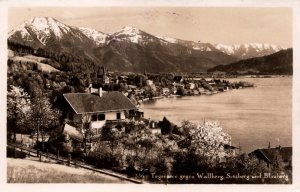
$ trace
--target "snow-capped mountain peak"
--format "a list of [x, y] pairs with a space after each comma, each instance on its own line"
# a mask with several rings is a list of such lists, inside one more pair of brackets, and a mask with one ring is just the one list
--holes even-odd
[[234, 54], [234, 50], [237, 49], [237, 45], [229, 46], [230, 45], [220, 44], [216, 44], [215, 47], [219, 50], [230, 55], [230, 54]]
[[209, 47], [209, 44], [205, 43], [196, 42], [184, 40], [174, 38], [170, 37], [162, 36], [155, 36], [165, 43], [167, 42], [168, 43], [179, 44], [190, 48], [194, 50], [203, 51], [212, 51], [213, 49], [213, 47]]
[[112, 34], [108, 34], [92, 29], [84, 27], [72, 27], [64, 24], [50, 17], [35, 17], [25, 22], [14, 30], [9, 33], [9, 39], [29, 44], [36, 48], [39, 47], [54, 47], [58, 45], [62, 47], [67, 47], [71, 44], [82, 44], [87, 45], [94, 44], [92, 46], [108, 45], [112, 42], [117, 42], [133, 43], [152, 48], [163, 47], [169, 50], [175, 47], [181, 49], [190, 54], [194, 51], [211, 52], [222, 52], [240, 59], [245, 59], [253, 57], [257, 57], [271, 54], [279, 51], [285, 49], [280, 46], [266, 43], [250, 43], [229, 45], [221, 44], [217, 44], [213, 45], [209, 43], [197, 42], [188, 40], [184, 40], [163, 36], [154, 36], [135, 27], [130, 26], [126, 26], [120, 29], [119, 31]]
[[158, 38], [170, 43], [177, 43], [177, 39], [169, 37], [163, 36], [155, 36]]
[[127, 33], [129, 35], [134, 33], [135, 34], [140, 33], [140, 30], [134, 27], [130, 26], [124, 26], [121, 30], [125, 35]]
[[36, 37], [44, 46], [49, 37], [53, 34], [57, 39], [61, 39], [64, 34], [66, 34], [71, 31], [70, 27], [52, 18], [48, 17], [34, 17], [24, 23], [9, 33], [9, 37], [18, 32], [21, 34], [22, 38], [29, 40], [33, 40], [34, 38], [30, 35], [32, 34], [36, 34]]
[[111, 35], [112, 37], [117, 38], [121, 40], [126, 40], [130, 41], [134, 43], [139, 43], [140, 40], [142, 40], [142, 31], [134, 27], [130, 26], [126, 26], [124, 27], [120, 30], [121, 31], [115, 33]]
[[96, 45], [97, 45], [105, 44], [106, 42], [106, 38], [107, 40], [108, 35], [102, 32], [94, 30], [94, 29], [83, 27], [78, 27], [78, 29], [90, 39], [94, 41]]
[[265, 43], [246, 43], [244, 44], [236, 44], [232, 45], [218, 44], [213, 45], [219, 50], [229, 55], [231, 55], [244, 59], [254, 57], [262, 56], [271, 54], [279, 51], [285, 48], [282, 47], [277, 45]]
[[36, 17], [29, 20], [29, 24], [34, 27], [37, 31], [43, 31], [47, 33], [50, 33], [50, 31], [54, 32], [54, 33], [57, 37], [61, 37], [63, 33], [66, 33], [70, 31], [70, 27], [67, 26], [63, 24], [52, 18], [46, 17]]

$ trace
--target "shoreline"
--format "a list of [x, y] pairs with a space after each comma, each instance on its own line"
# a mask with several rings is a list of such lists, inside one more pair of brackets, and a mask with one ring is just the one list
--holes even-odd
[[[228, 89], [230, 90], [219, 91], [215, 91], [207, 92], [200, 94], [183, 95], [176, 95], [160, 96], [153, 97], [150, 99], [151, 98], [146, 98], [138, 100], [138, 103], [142, 103], [142, 102], [154, 100], [166, 98], [182, 97], [191, 96], [209, 96], [221, 93], [225, 93], [233, 90], [235, 89]], [[245, 87], [243, 87], [242, 88], [238, 88], [238, 89], [242, 89]], [[244, 88], [249, 88], [251, 87], [246, 87]], [[255, 87], [254, 85], [253, 87]]]
[[168, 96], [162, 96], [152, 97], [151, 99], [149, 98], [145, 98], [137, 101], [140, 103], [147, 101], [155, 100], [160, 99], [174, 97], [181, 97], [181, 95], [170, 95]]

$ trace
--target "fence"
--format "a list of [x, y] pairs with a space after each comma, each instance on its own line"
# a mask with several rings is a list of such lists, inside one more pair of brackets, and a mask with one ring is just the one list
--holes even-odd
[[89, 170], [107, 175], [118, 178], [124, 180], [134, 183], [138, 184], [142, 184], [144, 182], [143, 181], [131, 178], [128, 178], [127, 176], [112, 172], [104, 170], [94, 168], [93, 166], [85, 164], [84, 162], [76, 160], [72, 160], [70, 155], [66, 158], [59, 156], [59, 151], [57, 155], [54, 155], [50, 153], [46, 152], [47, 153], [40, 152], [37, 154], [36, 150], [31, 149], [23, 146], [19, 146], [14, 144], [8, 144], [8, 146], [13, 147], [16, 149], [14, 150], [19, 150], [25, 152], [29, 156], [35, 157], [39, 157], [40, 161], [42, 161], [42, 156], [43, 156], [49, 159], [52, 159], [63, 164], [70, 166], [78, 167], [83, 168]]

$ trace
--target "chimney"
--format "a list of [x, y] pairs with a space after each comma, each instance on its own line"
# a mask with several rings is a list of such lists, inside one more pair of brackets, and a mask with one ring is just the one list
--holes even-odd
[[102, 87], [100, 87], [99, 90], [99, 96], [102, 97]]

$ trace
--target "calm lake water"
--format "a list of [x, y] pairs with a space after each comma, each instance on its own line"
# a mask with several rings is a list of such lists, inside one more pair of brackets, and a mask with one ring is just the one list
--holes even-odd
[[254, 83], [257, 87], [234, 90], [213, 95], [190, 96], [184, 97], [166, 98], [153, 101], [145, 102], [140, 106], [141, 110], [145, 112], [145, 117], [160, 121], [165, 115], [171, 122], [178, 124], [184, 120], [196, 121], [211, 120], [219, 121], [225, 132], [231, 135], [232, 139], [232, 145], [239, 146], [239, 142], [243, 152], [250, 152], [258, 148], [267, 148], [270, 141], [272, 147], [279, 146], [292, 146], [292, 77], [279, 77], [277, 78], [245, 78], [227, 79], [230, 81], [246, 81]]

